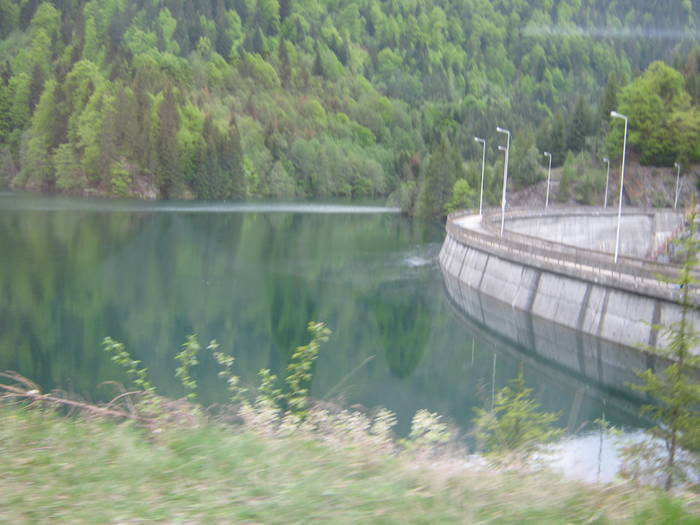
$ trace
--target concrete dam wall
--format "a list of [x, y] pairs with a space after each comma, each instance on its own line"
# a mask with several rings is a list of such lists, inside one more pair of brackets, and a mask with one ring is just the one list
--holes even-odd
[[[573, 209], [551, 212], [547, 214], [510, 214], [508, 225], [509, 231], [558, 243], [601, 252], [614, 253], [616, 237], [617, 218], [609, 213], [600, 213], [599, 209], [594, 211]], [[626, 212], [621, 218], [621, 231], [625, 233], [620, 238], [619, 254], [630, 257], [647, 259], [653, 256], [655, 251], [662, 246], [669, 237], [680, 232], [683, 226], [682, 215], [674, 211], [662, 210], [651, 213], [647, 212]]]
[[[520, 310], [586, 334], [629, 346], [644, 344], [652, 346], [664, 345], [663, 335], [652, 328], [654, 324], [666, 325], [680, 319], [681, 311], [678, 302], [682, 289], [658, 279], [659, 274], [675, 276], [678, 268], [642, 258], [655, 252], [682, 229], [684, 219], [681, 212], [629, 210], [623, 222], [621, 239], [630, 238], [616, 264], [613, 260], [617, 213], [577, 208], [553, 210], [549, 213], [514, 210], [506, 215], [504, 236], [500, 236], [500, 211], [485, 213], [483, 217], [463, 212], [451, 215], [446, 225], [447, 233], [439, 258], [443, 273], [453, 281], [509, 305], [511, 309]], [[700, 317], [693, 311], [691, 322], [700, 328]], [[611, 247], [609, 252], [594, 249]]]

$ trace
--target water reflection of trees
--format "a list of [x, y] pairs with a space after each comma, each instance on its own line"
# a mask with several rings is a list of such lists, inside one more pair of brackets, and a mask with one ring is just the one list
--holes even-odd
[[[306, 324], [310, 319], [326, 319], [339, 335], [333, 340], [343, 349], [332, 356], [339, 370], [352, 365], [364, 349], [386, 345], [371, 343], [362, 335], [338, 342], [371, 322], [367, 299], [389, 269], [365, 267], [383, 258], [374, 252], [401, 249], [414, 237], [407, 221], [397, 216], [311, 216], [299, 214], [109, 213], [78, 211], [5, 211], [0, 212], [0, 245], [4, 249], [0, 273], [0, 368], [11, 368], [30, 375], [42, 384], [91, 393], [100, 381], [122, 376], [100, 350], [100, 341], [107, 335], [124, 341], [129, 349], [150, 368], [156, 382], [172, 390], [172, 357], [188, 333], [197, 332], [202, 339], [217, 338], [237, 356], [237, 367], [248, 381], [254, 382], [254, 372], [265, 366], [282, 371], [293, 348], [307, 341]], [[215, 367], [205, 358], [203, 374]], [[388, 242], [386, 231], [393, 232]]]
[[[93, 396], [100, 381], [125, 378], [100, 349], [100, 342], [107, 334], [122, 341], [150, 369], [156, 383], [168, 395], [181, 395], [173, 378], [173, 357], [188, 333], [197, 332], [203, 342], [216, 337], [236, 358], [236, 369], [247, 384], [257, 383], [255, 373], [264, 366], [282, 374], [294, 347], [308, 342], [307, 321], [325, 320], [335, 333], [317, 361], [311, 393], [317, 397], [336, 396], [371, 407], [380, 404], [396, 410], [405, 425], [418, 407], [438, 411], [466, 427], [471, 419], [473, 406], [483, 406], [490, 398], [494, 351], [499, 351], [495, 387], [503, 386], [517, 371], [518, 359], [456, 323], [446, 303], [440, 280], [429, 267], [411, 268], [404, 260], [430, 236], [412, 223], [398, 216], [330, 216], [282, 213], [268, 214], [37, 212], [0, 211], [0, 369], [16, 369], [47, 387], [57, 386]], [[526, 378], [547, 410], [568, 409], [575, 404], [575, 392], [550, 380], [533, 366], [526, 366]], [[216, 377], [216, 364], [205, 357], [196, 372], [205, 402], [220, 399], [224, 392]], [[598, 408], [585, 397], [579, 421], [600, 416]]]
[[407, 279], [387, 282], [377, 288], [376, 294], [369, 301], [373, 306], [374, 318], [379, 330], [384, 356], [393, 375], [398, 378], [407, 378], [414, 372], [426, 351], [432, 324], [432, 316], [426, 298], [427, 281], [422, 283]]

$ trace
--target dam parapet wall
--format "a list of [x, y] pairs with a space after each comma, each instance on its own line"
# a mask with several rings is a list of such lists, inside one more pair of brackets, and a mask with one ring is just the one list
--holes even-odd
[[[442, 271], [462, 284], [518, 309], [582, 332], [629, 346], [642, 344], [657, 346], [666, 343], [652, 325], [667, 325], [680, 319], [681, 309], [678, 303], [682, 292], [677, 285], [663, 281], [660, 275], [672, 278], [678, 275], [678, 268], [629, 254], [652, 252], [682, 230], [684, 219], [682, 213], [668, 210], [627, 210], [622, 223], [623, 235], [632, 235], [638, 239], [647, 238], [645, 244], [638, 240], [637, 251], [630, 249], [614, 263], [613, 253], [592, 249], [614, 240], [617, 212], [575, 208], [536, 212], [529, 210], [512, 210], [506, 214], [504, 235], [500, 235], [500, 210], [486, 212], [483, 217], [465, 211], [449, 215], [446, 227], [447, 234], [439, 256]], [[573, 231], [580, 225], [585, 234], [573, 235], [575, 244], [563, 243], [567, 230]], [[697, 328], [700, 324], [697, 313], [693, 311], [691, 320]], [[693, 290], [693, 300], [697, 302], [698, 294]]]

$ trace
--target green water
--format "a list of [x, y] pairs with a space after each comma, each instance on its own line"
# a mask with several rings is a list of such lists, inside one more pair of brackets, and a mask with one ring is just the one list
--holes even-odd
[[[561, 422], [575, 431], [601, 415], [604, 402], [618, 395], [583, 385], [585, 395], [576, 397], [566, 375], [524, 357], [528, 350], [481, 333], [458, 316], [446, 293], [436, 259], [445, 232], [439, 223], [417, 223], [389, 209], [339, 205], [237, 205], [214, 203], [154, 203], [91, 201], [6, 194], [0, 194], [0, 370], [15, 369], [47, 388], [60, 388], [94, 399], [108, 399], [113, 392], [103, 381], [127, 379], [100, 348], [105, 335], [126, 343], [128, 349], [148, 367], [158, 388], [170, 397], [185, 393], [174, 379], [174, 357], [187, 334], [196, 333], [203, 343], [215, 339], [236, 357], [236, 367], [245, 384], [257, 384], [255, 373], [263, 367], [282, 372], [294, 347], [307, 342], [306, 323], [311, 320], [325, 321], [334, 333], [317, 362], [311, 387], [313, 397], [369, 407], [385, 406], [397, 412], [404, 431], [415, 409], [425, 408], [442, 413], [466, 431], [476, 406], [488, 406], [494, 390], [516, 375], [519, 362], [525, 363], [526, 378], [547, 410], [562, 410]], [[221, 402], [226, 396], [213, 361], [205, 355], [196, 375], [205, 403]], [[608, 410], [607, 417], [624, 426], [637, 424], [631, 410]]]

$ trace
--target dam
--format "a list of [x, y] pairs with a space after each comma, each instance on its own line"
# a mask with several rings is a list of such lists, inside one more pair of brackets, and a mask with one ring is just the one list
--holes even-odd
[[[658, 261], [666, 253], [669, 243], [684, 231], [685, 216], [681, 211], [660, 209], [627, 209], [621, 219], [619, 254], [617, 262], [613, 258], [617, 227], [617, 211], [595, 208], [574, 207], [543, 210], [516, 209], [506, 212], [503, 232], [501, 236], [501, 210], [492, 210], [480, 215], [467, 211], [450, 214], [446, 226], [447, 233], [438, 257], [450, 298], [464, 313], [484, 324], [502, 331], [511, 331], [510, 337], [516, 339], [537, 337], [527, 326], [518, 326], [518, 315], [503, 317], [503, 306], [515, 312], [524, 312], [586, 335], [630, 347], [644, 345], [656, 347], [665, 345], [664, 334], [655, 329], [654, 325], [667, 325], [681, 319], [680, 299], [682, 291], [678, 285], [664, 280], [678, 275], [679, 267]], [[689, 320], [696, 328], [700, 327], [698, 311], [691, 311]], [[484, 298], [497, 301], [499, 308], [485, 306]], [[545, 338], [556, 345], [556, 333]], [[698, 302], [696, 291], [691, 289], [693, 302]], [[585, 354], [577, 357], [585, 361]]]

